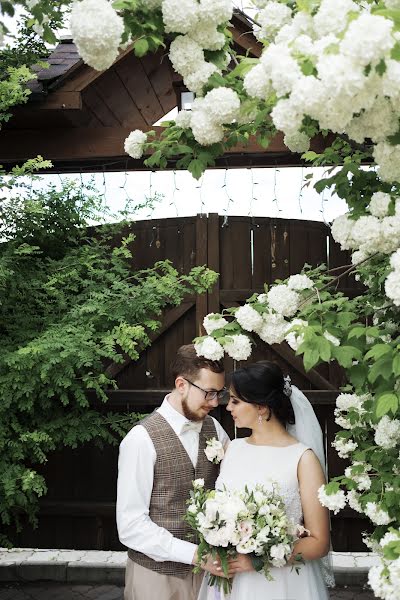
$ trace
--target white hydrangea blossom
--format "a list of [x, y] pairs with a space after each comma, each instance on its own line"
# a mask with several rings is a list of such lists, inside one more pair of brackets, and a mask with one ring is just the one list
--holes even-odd
[[312, 280], [308, 276], [304, 274], [297, 274], [289, 277], [287, 284], [288, 287], [293, 290], [300, 291], [312, 288], [314, 284]]
[[209, 336], [213, 331], [223, 328], [228, 325], [228, 321], [220, 315], [214, 313], [210, 313], [204, 318], [203, 323], [204, 328]]
[[194, 28], [190, 30], [188, 34], [202, 49], [215, 51], [216, 50], [220, 50], [225, 45], [225, 38], [224, 34], [218, 31], [213, 21], [201, 19]]
[[381, 506], [374, 502], [367, 502], [365, 509], [365, 513], [375, 525], [387, 525], [393, 520], [387, 512], [380, 507]]
[[287, 6], [279, 2], [273, 1], [269, 1], [257, 16], [257, 20], [261, 27], [254, 30], [255, 34], [257, 38], [262, 39], [272, 40], [281, 28], [285, 25], [290, 23], [292, 19], [291, 9]]
[[289, 331], [294, 326], [304, 326], [304, 327], [308, 326], [308, 322], [304, 320], [295, 318], [290, 322], [285, 335], [285, 339], [291, 348], [296, 351], [304, 341], [304, 334], [300, 333], [297, 331]]
[[199, 17], [199, 6], [197, 0], [162, 0], [162, 14], [166, 32], [186, 33], [195, 27]]
[[130, 156], [135, 159], [140, 159], [143, 154], [143, 148], [145, 143], [147, 139], [147, 134], [140, 130], [133, 130], [130, 134], [126, 139], [124, 145], [125, 152]]
[[118, 51], [124, 29], [124, 24], [123, 20], [112, 7], [110, 3], [106, 0], [84, 0], [74, 3], [71, 11], [70, 26], [71, 33], [78, 50], [79, 54], [85, 63], [97, 70], [102, 71], [110, 67], [118, 56]]
[[228, 355], [236, 361], [240, 361], [247, 360], [252, 352], [250, 339], [245, 335], [240, 334], [238, 335], [234, 335], [229, 337], [227, 342], [224, 345], [224, 349]]
[[288, 325], [287, 321], [280, 315], [269, 311], [268, 313], [264, 313], [263, 318], [263, 323], [261, 328], [257, 332], [259, 336], [262, 340], [268, 344], [278, 344], [282, 343], [285, 338], [286, 333]]
[[392, 268], [396, 270], [400, 270], [400, 248], [395, 251], [390, 258], [390, 264]]
[[289, 134], [284, 135], [284, 143], [289, 149], [292, 152], [301, 154], [308, 151], [310, 147], [310, 138], [305, 133], [301, 132], [296, 132]]
[[352, 409], [355, 409], [359, 411], [364, 411], [363, 404], [365, 400], [365, 396], [361, 396], [354, 394], [341, 393], [336, 400], [336, 408], [341, 411], [348, 411]]
[[400, 270], [396, 269], [390, 273], [386, 279], [385, 284], [385, 292], [388, 298], [392, 300], [395, 306], [400, 306]]
[[187, 35], [182, 35], [175, 38], [170, 45], [169, 56], [174, 69], [184, 77], [189, 76], [205, 62], [203, 49], [201, 47], [197, 42]]
[[219, 360], [223, 358], [224, 354], [224, 349], [214, 338], [209, 336], [203, 339], [202, 341], [195, 343], [195, 349], [198, 356], [203, 356], [210, 360]]
[[[351, 479], [357, 483], [357, 489], [361, 491], [369, 490], [371, 486], [371, 479], [368, 474], [367, 471], [371, 469], [371, 465], [361, 463], [361, 462], [356, 461], [350, 466], [345, 469], [345, 476], [350, 479]], [[357, 467], [363, 465], [364, 472], [360, 473], [353, 471], [353, 467]]]
[[392, 145], [386, 142], [380, 142], [374, 146], [373, 155], [376, 162], [379, 166], [378, 173], [380, 177], [383, 181], [391, 183], [397, 180], [400, 172], [400, 146]]
[[238, 95], [235, 91], [225, 87], [218, 87], [208, 92], [204, 98], [203, 110], [207, 112], [211, 120], [220, 125], [230, 123], [238, 118], [240, 107], [240, 100]]
[[340, 458], [348, 458], [350, 453], [354, 451], [358, 446], [357, 442], [353, 441], [350, 437], [348, 440], [342, 437], [336, 437], [332, 445], [336, 450]]
[[[191, 73], [184, 77], [184, 82], [187, 88], [195, 94], [200, 95], [203, 93], [203, 89], [206, 84], [213, 73], [218, 72], [217, 68], [213, 63], [203, 62], [197, 67], [195, 71]], [[198, 140], [201, 144], [200, 140]]]
[[333, 237], [336, 242], [340, 244], [340, 245], [343, 250], [347, 250], [353, 248], [355, 244], [354, 239], [352, 234], [354, 226], [356, 221], [350, 219], [348, 213], [340, 216], [335, 219], [332, 224], [331, 231]]
[[254, 67], [245, 75], [244, 82], [244, 87], [248, 95], [253, 98], [265, 99], [272, 93], [273, 89], [269, 78], [262, 64], [260, 63]]
[[354, 490], [350, 490], [347, 494], [347, 500], [350, 507], [354, 510], [359, 513], [362, 513], [363, 511], [359, 501], [361, 495]]
[[200, 5], [199, 12], [202, 19], [211, 21], [217, 25], [223, 24], [228, 21], [232, 18], [233, 10], [233, 6], [231, 0], [200, 0]]
[[316, 30], [322, 35], [326, 35], [330, 33], [340, 33], [347, 27], [348, 21], [348, 17], [350, 12], [354, 13], [359, 12], [359, 7], [351, 0], [335, 0], [333, 3], [332, 0], [322, 0], [321, 4], [314, 18], [314, 25]]
[[391, 195], [383, 192], [375, 192], [372, 196], [369, 205], [369, 210], [371, 214], [376, 217], [381, 218], [387, 216], [390, 203], [391, 203]]
[[192, 107], [191, 129], [196, 140], [204, 146], [219, 142], [224, 138], [224, 131], [222, 126], [211, 121], [206, 112], [200, 108], [198, 110], [196, 106], [197, 98]]
[[400, 420], [394, 419], [392, 420], [388, 415], [384, 415], [375, 427], [375, 434], [374, 439], [376, 444], [381, 447], [385, 449], [390, 449], [395, 447], [400, 441]]
[[288, 317], [293, 316], [298, 309], [300, 301], [300, 297], [298, 293], [284, 284], [276, 285], [270, 289], [267, 295], [268, 297], [268, 305], [279, 314]]
[[318, 490], [318, 496], [320, 503], [331, 511], [336, 514], [345, 507], [346, 503], [346, 496], [344, 491], [340, 490], [333, 494], [327, 494], [326, 492], [325, 485], [322, 485]]
[[263, 323], [263, 319], [262, 315], [249, 304], [245, 304], [244, 306], [239, 307], [235, 313], [235, 317], [237, 321], [243, 329], [250, 332], [257, 331], [262, 327]]
[[395, 43], [395, 39], [392, 33], [393, 25], [392, 21], [381, 16], [368, 14], [364, 12], [356, 19], [352, 21], [348, 27], [341, 45], [341, 51], [364, 67], [370, 64], [377, 65], [382, 58], [389, 54]]
[[180, 110], [175, 118], [175, 124], [180, 127], [185, 129], [190, 127], [191, 123], [192, 112], [189, 110]]

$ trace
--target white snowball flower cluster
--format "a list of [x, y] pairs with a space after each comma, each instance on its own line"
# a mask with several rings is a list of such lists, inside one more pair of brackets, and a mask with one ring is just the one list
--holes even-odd
[[[360, 144], [366, 139], [372, 139], [374, 146], [374, 157], [379, 166], [382, 179], [391, 182], [397, 180], [400, 170], [400, 150], [398, 146], [391, 146], [388, 139], [397, 132], [400, 113], [400, 64], [390, 56], [397, 40], [392, 19], [371, 13], [367, 8], [351, 0], [322, 0], [314, 16], [301, 11], [292, 16], [291, 11], [285, 3], [275, 1], [258, 3], [261, 9], [257, 18], [261, 27], [255, 27], [255, 35], [269, 43], [258, 63], [245, 77], [244, 84], [247, 93], [254, 98], [265, 98], [275, 93], [279, 100], [272, 111], [271, 116], [276, 127], [285, 134], [285, 143], [293, 152], [305, 152], [309, 146], [309, 139], [302, 129], [304, 117], [308, 117], [318, 122], [321, 129], [328, 129], [335, 133], [346, 134]], [[310, 73], [305, 74], [303, 67], [306, 62]]]
[[133, 158], [136, 159], [140, 159], [143, 154], [143, 148], [147, 138], [147, 134], [139, 130], [134, 130], [126, 139], [124, 145], [125, 152]]
[[291, 21], [291, 9], [282, 3], [274, 1], [269, 1], [257, 16], [257, 21], [260, 25], [260, 28], [254, 30], [254, 32], [257, 38], [272, 41], [280, 29]]
[[224, 345], [224, 349], [230, 357], [237, 361], [243, 361], [248, 359], [252, 351], [250, 339], [245, 335], [240, 334], [238, 335], [233, 335], [229, 337], [227, 342]]
[[224, 136], [223, 124], [228, 124], [238, 118], [240, 110], [240, 99], [236, 92], [227, 87], [219, 87], [208, 92], [204, 98], [196, 98], [192, 106], [192, 116], [190, 125], [195, 138], [201, 145], [209, 145], [221, 141]]
[[186, 128], [190, 127], [192, 114], [190, 110], [180, 110], [175, 118], [175, 124], [180, 127], [182, 128]]
[[195, 349], [198, 356], [203, 356], [210, 360], [219, 360], [223, 358], [224, 354], [224, 349], [213, 337], [209, 336], [199, 342], [195, 343]]
[[201, 95], [204, 87], [211, 75], [219, 70], [215, 65], [205, 60], [204, 50], [221, 50], [225, 43], [225, 36], [217, 28], [231, 19], [233, 8], [230, 0], [166, 0], [162, 0], [162, 7], [163, 20], [167, 32], [173, 32], [181, 34], [174, 39], [170, 47], [169, 57], [175, 70], [183, 76], [186, 87], [196, 94]]
[[371, 568], [368, 574], [368, 582], [372, 589], [375, 596], [384, 600], [397, 600], [400, 596], [400, 558], [390, 561], [380, 558], [380, 562]]
[[279, 314], [288, 317], [293, 316], [298, 309], [300, 302], [300, 297], [298, 293], [284, 284], [272, 286], [267, 295], [268, 297], [268, 303], [271, 308]]
[[304, 334], [296, 330], [290, 331], [294, 326], [308, 327], [308, 322], [304, 320], [295, 318], [290, 323], [286, 333], [285, 338], [290, 347], [296, 352], [304, 340]]
[[270, 311], [263, 314], [263, 322], [261, 328], [257, 332], [260, 338], [269, 345], [274, 344], [278, 344], [282, 343], [285, 338], [288, 326], [288, 322], [284, 319], [282, 315]]
[[80, 55], [84, 62], [99, 71], [105, 70], [111, 66], [117, 57], [122, 35], [124, 30], [124, 25], [123, 20], [112, 7], [110, 3], [106, 0], [83, 0], [74, 3], [71, 11], [70, 26], [71, 33]]
[[253, 308], [250, 304], [246, 304], [243, 306], [239, 307], [235, 313], [235, 317], [238, 322], [243, 329], [250, 332], [254, 331], [258, 331], [263, 325], [263, 318], [258, 311]]
[[320, 503], [331, 511], [336, 514], [345, 507], [346, 503], [346, 496], [344, 491], [340, 490], [333, 494], [327, 494], [326, 492], [325, 485], [322, 485], [318, 491], [318, 496]]
[[387, 297], [391, 299], [395, 306], [400, 306], [400, 247], [392, 255], [390, 259], [390, 264], [393, 269], [389, 274], [385, 282], [385, 290]]
[[383, 192], [375, 192], [372, 196], [369, 206], [369, 210], [372, 215], [379, 218], [382, 218], [388, 215], [388, 211], [391, 201], [391, 195]]
[[359, 501], [361, 495], [354, 490], [350, 490], [347, 494], [347, 501], [350, 507], [354, 510], [359, 513], [362, 513], [363, 511]]
[[[336, 400], [336, 406], [334, 411], [335, 421], [338, 425], [344, 429], [351, 429], [362, 424], [362, 415], [366, 412], [363, 406], [367, 396], [359, 396], [355, 394], [340, 394]], [[352, 424], [348, 418], [348, 412], [351, 411], [358, 413], [358, 420]]]
[[[355, 220], [349, 219], [349, 214], [342, 215], [333, 221], [331, 230], [333, 238], [340, 244], [343, 250], [353, 249], [352, 263], [357, 264], [377, 252], [396, 255], [400, 245], [400, 216], [396, 214], [392, 216], [387, 215], [392, 200], [390, 195], [382, 192], [377, 192], [372, 195], [368, 209], [371, 214], [362, 216]], [[385, 291], [387, 296], [396, 306], [400, 306], [400, 266], [398, 261], [390, 259], [393, 270], [388, 276], [385, 282]]]
[[394, 419], [392, 420], [388, 415], [384, 415], [375, 427], [375, 432], [374, 439], [376, 444], [381, 447], [385, 449], [389, 449], [393, 448], [400, 443], [400, 420]]
[[375, 525], [387, 525], [394, 519], [375, 502], [367, 502], [365, 509], [365, 513]]
[[214, 331], [221, 328], [225, 327], [228, 323], [228, 321], [220, 315], [214, 313], [210, 313], [203, 319], [203, 325], [208, 335], [209, 335]]
[[[366, 464], [356, 461], [350, 466], [345, 469], [345, 476], [350, 479], [356, 482], [358, 491], [370, 490], [371, 485], [371, 479], [367, 472], [367, 471], [371, 469], [371, 465]], [[361, 466], [363, 468], [362, 472], [359, 472]]]
[[350, 453], [354, 451], [358, 446], [357, 442], [353, 441], [350, 437], [348, 440], [342, 437], [337, 436], [332, 444], [332, 445], [336, 450], [340, 458], [348, 458]]
[[199, 5], [197, 0], [162, 0], [162, 12], [165, 28], [167, 32], [175, 32], [185, 34], [197, 25], [199, 15]]

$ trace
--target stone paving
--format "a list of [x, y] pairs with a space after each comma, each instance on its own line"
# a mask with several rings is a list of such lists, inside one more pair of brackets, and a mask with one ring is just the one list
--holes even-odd
[[[123, 590], [122, 586], [104, 585], [91, 586], [89, 585], [71, 585], [51, 583], [38, 583], [32, 584], [12, 584], [12, 583], [0, 585], [0, 600], [123, 600]], [[336, 588], [330, 592], [330, 600], [374, 600], [372, 592], [364, 590], [360, 587], [346, 587]]]

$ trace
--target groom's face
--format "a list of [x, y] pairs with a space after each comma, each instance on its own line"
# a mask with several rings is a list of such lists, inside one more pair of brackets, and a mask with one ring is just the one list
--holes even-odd
[[225, 379], [224, 373], [215, 373], [208, 369], [202, 367], [192, 379], [188, 378], [192, 383], [183, 378], [184, 384], [182, 396], [182, 408], [184, 416], [188, 419], [194, 421], [200, 421], [204, 419], [210, 411], [218, 405], [218, 396], [213, 399], [209, 399], [210, 393], [206, 397], [206, 392], [214, 392], [223, 390]]

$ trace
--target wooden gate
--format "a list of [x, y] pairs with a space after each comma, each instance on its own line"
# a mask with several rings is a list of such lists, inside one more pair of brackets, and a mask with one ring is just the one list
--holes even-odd
[[[187, 273], [193, 266], [206, 264], [220, 274], [219, 281], [210, 293], [186, 298], [182, 305], [165, 312], [160, 330], [154, 337], [152, 346], [134, 363], [128, 360], [124, 364], [111, 366], [109, 371], [117, 381], [119, 390], [109, 392], [108, 410], [119, 412], [136, 411], [146, 413], [158, 406], [173, 384], [169, 370], [170, 362], [178, 347], [202, 333], [202, 322], [205, 314], [241, 304], [255, 292], [263, 293], [263, 285], [299, 272], [305, 263], [315, 266], [325, 263], [331, 268], [349, 263], [349, 254], [342, 251], [333, 240], [326, 225], [319, 222], [251, 217], [222, 217], [216, 214], [193, 217], [137, 222], [129, 228], [136, 236], [132, 268], [137, 269], [150, 267], [158, 260], [169, 259], [181, 273]], [[28, 527], [14, 539], [17, 546], [86, 549], [122, 549], [117, 537], [115, 522], [115, 501], [118, 449], [108, 447], [100, 450], [92, 443], [75, 450], [64, 450], [53, 454], [42, 471], [47, 479], [49, 491], [41, 506], [39, 529], [33, 531]], [[338, 390], [343, 382], [343, 373], [337, 365], [322, 365], [305, 373], [302, 363], [286, 343], [271, 347], [259, 340], [250, 361], [265, 359], [274, 360], [291, 376], [292, 382], [305, 392], [313, 404], [325, 435], [330, 477], [340, 474], [346, 465], [330, 447], [338, 427], [333, 420], [333, 409]], [[360, 533], [367, 528], [367, 522], [349, 508], [333, 518], [333, 546], [336, 551], [364, 551]], [[361, 287], [349, 276], [340, 281], [339, 289], [351, 296], [361, 293]], [[232, 438], [234, 434], [233, 422], [222, 405], [214, 412]], [[233, 370], [233, 360], [226, 358], [226, 372]]]

